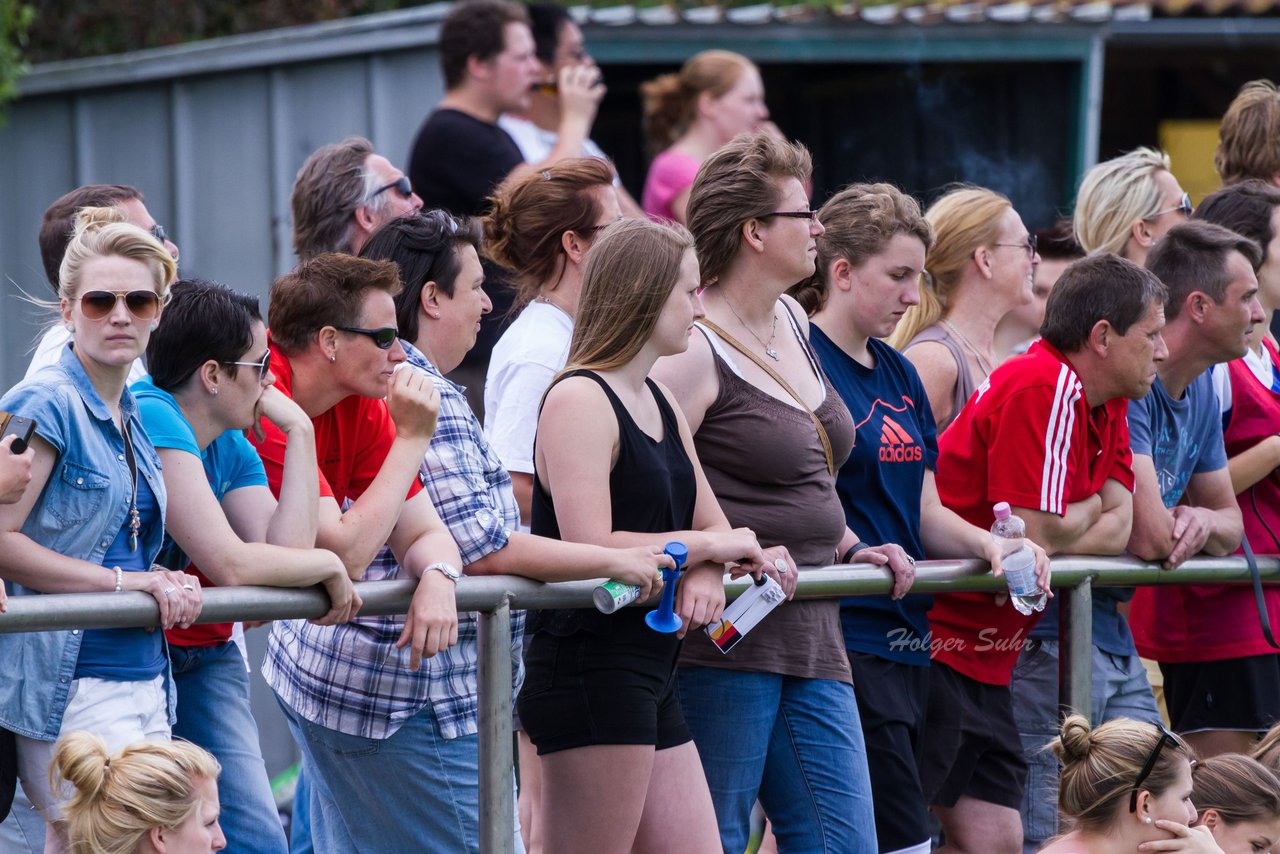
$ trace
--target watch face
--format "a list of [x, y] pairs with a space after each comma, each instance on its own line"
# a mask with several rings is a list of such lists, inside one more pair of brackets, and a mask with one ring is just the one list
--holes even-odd
[[451, 579], [456, 581], [461, 577], [461, 573], [459, 569], [448, 563], [444, 562], [437, 562], [427, 566], [427, 571], [435, 570], [439, 571]]

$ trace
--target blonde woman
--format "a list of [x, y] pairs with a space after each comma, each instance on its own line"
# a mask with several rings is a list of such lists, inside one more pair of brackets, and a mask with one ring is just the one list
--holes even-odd
[[641, 86], [645, 131], [652, 149], [659, 152], [651, 164], [642, 195], [642, 209], [654, 219], [686, 223], [690, 191], [700, 164], [712, 153], [741, 133], [753, 132], [765, 125], [769, 115], [764, 99], [764, 88], [759, 71], [751, 61], [738, 54], [721, 50], [706, 50], [688, 59], [679, 72], [665, 74]]
[[1155, 242], [1174, 226], [1187, 221], [1193, 210], [1190, 199], [1170, 170], [1170, 160], [1168, 154], [1155, 149], [1142, 147], [1095, 166], [1085, 176], [1078, 192], [1073, 223], [1077, 241], [1086, 252], [1112, 252], [1142, 265]]
[[[143, 353], [160, 314], [174, 270], [173, 258], [153, 236], [126, 222], [115, 207], [82, 210], [60, 270], [60, 310], [74, 346], [64, 350], [58, 362], [11, 389], [0, 401], [1, 409], [36, 421], [31, 482], [19, 503], [0, 506], [0, 576], [14, 583], [18, 594], [143, 590], [156, 600], [162, 628], [187, 627], [199, 614], [202, 602], [198, 578], [181, 572], [150, 571], [163, 540], [166, 493], [158, 456], [138, 417], [136, 400], [125, 386], [132, 363]], [[18, 771], [26, 793], [54, 832], [48, 834], [46, 851], [66, 850], [59, 828], [59, 797], [49, 786], [48, 770], [55, 741], [63, 730], [88, 729], [100, 734], [113, 750], [142, 739], [168, 739], [174, 716], [175, 697], [162, 632], [139, 628], [9, 634], [0, 637], [0, 658], [10, 664], [0, 671], [0, 725], [18, 735]]]
[[[679, 634], [661, 634], [647, 627], [642, 609], [626, 608], [609, 615], [579, 610], [537, 612], [530, 622], [534, 636], [526, 659], [527, 677], [518, 701], [519, 716], [542, 761], [542, 837], [545, 850], [562, 854], [577, 852], [709, 852], [717, 849], [716, 818], [697, 750], [676, 694], [674, 672], [684, 634], [718, 618], [724, 605], [724, 564], [740, 562], [758, 575], [765, 558], [751, 530], [730, 528], [700, 467], [690, 431], [670, 393], [648, 376], [656, 359], [686, 350], [695, 320], [702, 316], [697, 260], [688, 233], [641, 220], [629, 220], [608, 228], [594, 246], [584, 276], [582, 296], [567, 367], [548, 392], [539, 418], [532, 533], [556, 539], [613, 546], [636, 546], [678, 541], [688, 547], [688, 563], [677, 593], [676, 609], [684, 624]], [[653, 583], [643, 585], [642, 596], [661, 586], [655, 569]]]
[[946, 429], [967, 400], [1000, 361], [995, 348], [995, 332], [1002, 318], [1015, 307], [1032, 302], [1034, 269], [1039, 262], [1035, 240], [1008, 199], [993, 191], [977, 187], [961, 187], [943, 195], [925, 214], [937, 237], [926, 258], [926, 273], [920, 289], [920, 303], [909, 308], [888, 341], [918, 369], [936, 419], [939, 433]]
[[1059, 737], [1050, 746], [1062, 764], [1059, 805], [1063, 818], [1070, 821], [1073, 829], [1041, 849], [1039, 854], [1136, 854], [1140, 852], [1193, 852], [1197, 854], [1224, 854], [1208, 827], [1191, 827], [1198, 817], [1193, 803], [1192, 756], [1185, 742], [1159, 725], [1119, 717], [1092, 729], [1084, 716], [1070, 715], [1062, 724]]
[[220, 805], [217, 788], [220, 766], [211, 754], [190, 742], [141, 742], [111, 754], [102, 738], [81, 730], [64, 736], [57, 745], [50, 773], [56, 786], [65, 786], [74, 791], [65, 807], [72, 851], [96, 854], [207, 854], [225, 849], [227, 843], [219, 824]]

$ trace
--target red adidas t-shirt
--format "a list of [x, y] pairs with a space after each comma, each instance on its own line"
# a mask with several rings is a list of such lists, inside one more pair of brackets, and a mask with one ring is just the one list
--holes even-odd
[[[1115, 399], [1092, 409], [1069, 361], [1043, 340], [1033, 345], [1027, 354], [1007, 361], [993, 372], [940, 437], [936, 482], [942, 503], [973, 524], [988, 529], [994, 522], [992, 506], [999, 501], [1061, 515], [1068, 505], [1098, 492], [1111, 477], [1132, 491], [1134, 485], [1125, 398]], [[939, 594], [929, 614], [934, 659], [981, 683], [1008, 685], [1021, 645], [1041, 614], [1023, 615], [1007, 602], [997, 607], [992, 593]]]
[[[1136, 647], [1143, 656], [1164, 663], [1204, 662], [1276, 653], [1263, 636], [1253, 588], [1248, 585], [1181, 585], [1137, 588], [1129, 615]], [[1280, 393], [1262, 385], [1243, 357], [1214, 370], [1228, 370], [1231, 389], [1231, 415], [1223, 436], [1227, 457], [1234, 457], [1275, 434], [1280, 423]], [[1247, 536], [1255, 552], [1261, 555], [1280, 554], [1280, 474], [1274, 471], [1237, 498]], [[1264, 584], [1264, 596], [1272, 626], [1280, 626], [1280, 587]], [[1280, 353], [1265, 340], [1265, 355], [1280, 374]]]
[[[378, 474], [396, 436], [396, 430], [385, 401], [352, 395], [313, 419], [319, 471], [319, 495], [333, 498], [341, 505], [347, 498], [353, 501], [359, 498]], [[250, 436], [263, 462], [270, 489], [279, 498], [286, 447], [286, 435], [264, 417], [262, 423], [265, 439], [261, 442]], [[272, 372], [276, 378], [275, 387], [292, 398], [292, 367], [288, 358], [274, 342], [270, 342]], [[424, 488], [419, 480], [414, 479], [406, 498], [411, 498]]]

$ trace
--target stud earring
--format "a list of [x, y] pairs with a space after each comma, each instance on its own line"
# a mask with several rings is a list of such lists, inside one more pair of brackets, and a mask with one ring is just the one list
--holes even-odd
[[150, 324], [150, 331], [155, 331], [158, 327], [158, 322], [154, 321], [153, 320]]
[[74, 323], [65, 323], [65, 327], [68, 332], [74, 334], [76, 332]]
[[210, 389], [210, 393], [215, 396], [219, 395], [219, 390], [216, 386], [211, 388]]
[[1144, 818], [1144, 822], [1147, 824], [1151, 824], [1153, 823], [1153, 819], [1149, 816], [1148, 816]]
[[330, 354], [329, 359], [331, 363], [336, 363], [336, 355], [334, 354]]
[[432, 312], [432, 317], [436, 319], [439, 319], [441, 315], [440, 314], [439, 312]]

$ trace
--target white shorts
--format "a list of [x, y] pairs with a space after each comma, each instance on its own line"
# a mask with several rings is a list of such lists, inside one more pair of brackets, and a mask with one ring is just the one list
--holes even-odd
[[[169, 740], [171, 736], [163, 674], [148, 681], [118, 682], [89, 677], [79, 678], [72, 683], [60, 733], [64, 734], [81, 730], [91, 732], [103, 738], [112, 754], [131, 744], [146, 740]], [[27, 738], [19, 735], [17, 739], [18, 774], [25, 792], [47, 823], [53, 823], [61, 818], [60, 804], [71, 797], [70, 789], [56, 793], [51, 790], [49, 770], [57, 743]]]

